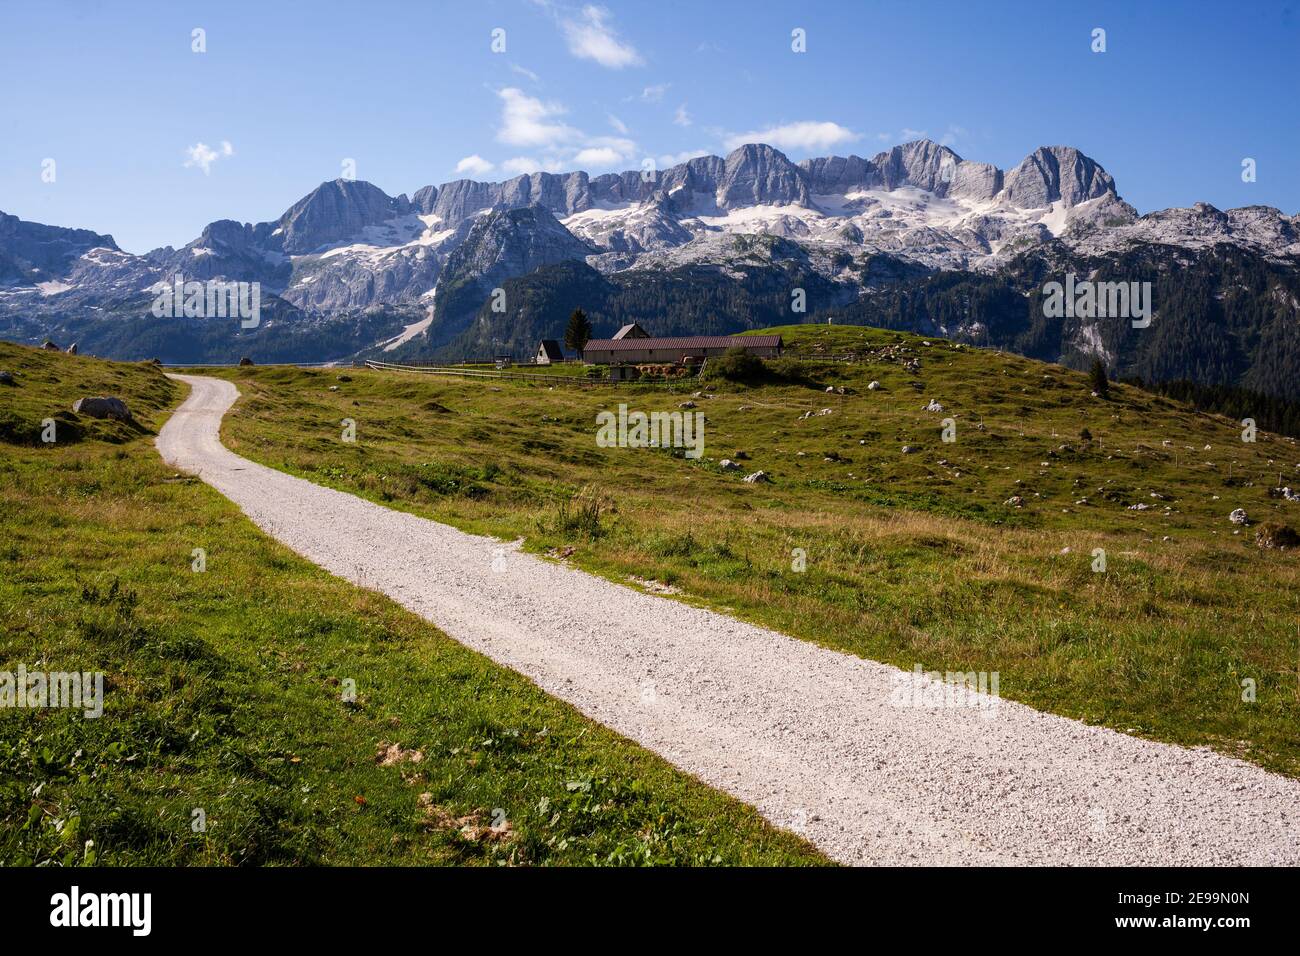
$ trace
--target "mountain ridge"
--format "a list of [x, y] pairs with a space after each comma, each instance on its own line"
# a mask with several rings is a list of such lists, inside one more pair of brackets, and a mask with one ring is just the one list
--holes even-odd
[[[1103, 166], [1073, 146], [1040, 146], [1009, 170], [964, 158], [946, 145], [920, 139], [864, 156], [813, 157], [795, 163], [773, 146], [750, 142], [723, 156], [699, 156], [660, 171], [529, 173], [496, 183], [459, 179], [393, 196], [368, 182], [340, 178], [321, 183], [274, 218], [257, 224], [216, 219], [188, 244], [131, 255], [103, 234], [0, 218], [0, 334], [34, 343], [57, 332], [126, 348], [132, 322], [139, 322], [142, 338], [168, 355], [167, 325], [147, 315], [155, 294], [175, 279], [259, 282], [272, 326], [250, 337], [250, 345], [284, 357], [294, 344], [312, 343], [309, 359], [341, 358], [372, 347], [398, 355], [478, 357], [475, 350], [506, 342], [522, 352], [533, 334], [555, 337], [554, 316], [566, 310], [545, 297], [589, 290], [603, 298], [600, 314], [629, 314], [652, 321], [644, 303], [657, 303], [667, 328], [729, 331], [750, 327], [756, 314], [776, 322], [796, 286], [806, 293], [808, 316], [858, 303], [865, 317], [880, 290], [927, 275], [1000, 275], [1015, 271], [1017, 258], [1036, 250], [1055, 262], [1118, 262], [1135, 250], [1162, 249], [1189, 264], [1223, 246], [1300, 270], [1300, 218], [1263, 205], [1222, 211], [1206, 203], [1137, 215]], [[216, 344], [229, 331], [176, 327], [185, 355], [228, 355], [234, 346]], [[586, 272], [529, 284], [526, 277], [572, 261], [614, 282], [602, 284]], [[503, 312], [485, 311], [487, 297], [507, 289]], [[351, 330], [330, 348], [323, 330], [341, 327]], [[1079, 355], [1072, 340], [1061, 339], [1060, 356]], [[532, 312], [509, 300], [517, 292], [528, 297]], [[111, 336], [95, 328], [105, 320], [118, 324]]]

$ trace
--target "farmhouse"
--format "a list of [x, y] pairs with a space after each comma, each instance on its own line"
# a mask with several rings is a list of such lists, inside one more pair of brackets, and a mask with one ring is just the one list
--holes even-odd
[[589, 364], [695, 364], [708, 357], [720, 356], [729, 349], [738, 347], [758, 357], [773, 358], [781, 355], [782, 339], [780, 335], [666, 337], [660, 338], [625, 334], [626, 328], [619, 333], [624, 337], [588, 341], [582, 352], [583, 361]]
[[563, 353], [557, 340], [546, 339], [541, 341], [534, 359], [535, 364], [545, 365], [563, 361]]

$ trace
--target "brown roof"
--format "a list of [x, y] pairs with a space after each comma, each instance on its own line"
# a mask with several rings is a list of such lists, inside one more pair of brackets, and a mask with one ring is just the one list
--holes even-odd
[[681, 350], [688, 353], [691, 349], [742, 347], [770, 348], [782, 346], [781, 335], [752, 335], [738, 336], [661, 337], [591, 340], [587, 342], [584, 351], [658, 350]]
[[616, 340], [632, 337], [647, 338], [649, 337], [648, 333], [637, 323], [633, 322], [622, 326], [612, 338]]

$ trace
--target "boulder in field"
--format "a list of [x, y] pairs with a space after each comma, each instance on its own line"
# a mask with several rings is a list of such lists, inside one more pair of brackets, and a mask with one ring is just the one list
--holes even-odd
[[1259, 526], [1256, 535], [1256, 545], [1262, 549], [1290, 550], [1300, 547], [1300, 535], [1290, 526], [1267, 522]]
[[107, 396], [80, 398], [72, 406], [73, 412], [93, 418], [126, 421], [132, 421], [132, 416], [126, 404], [120, 398]]
[[78, 343], [74, 342], [68, 346], [66, 350], [66, 354], [73, 355], [78, 355]]
[[47, 339], [43, 343], [40, 348], [47, 351], [61, 351], [60, 347], [52, 341]]
[[765, 483], [771, 481], [765, 471], [760, 470], [744, 477], [743, 481], [747, 483]]
[[0, 385], [7, 385], [11, 386], [16, 384], [13, 374], [6, 370], [0, 370]]
[[251, 358], [244, 356], [239, 361], [239, 366], [244, 367], [252, 366], [255, 364]]
[[1243, 526], [1250, 523], [1248, 516], [1244, 509], [1238, 508], [1229, 513], [1229, 521], [1235, 525]]

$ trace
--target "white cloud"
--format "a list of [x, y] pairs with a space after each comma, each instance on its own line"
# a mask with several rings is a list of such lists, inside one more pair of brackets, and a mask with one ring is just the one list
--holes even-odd
[[671, 82], [646, 86], [640, 95], [641, 99], [648, 102], [659, 102], [663, 100], [664, 95], [671, 86]]
[[[606, 167], [625, 162], [637, 152], [636, 144], [625, 136], [593, 136], [560, 120], [567, 112], [563, 104], [543, 101], [514, 88], [506, 88], [497, 92], [503, 104], [500, 126], [497, 131], [497, 140], [508, 145], [528, 148], [531, 154], [516, 156], [500, 164], [501, 171], [517, 174], [542, 170], [547, 171], [594, 166]], [[617, 132], [626, 134], [627, 126], [611, 114], [608, 121]], [[476, 155], [461, 161], [487, 163], [483, 158]]]
[[669, 168], [696, 158], [709, 155], [707, 150], [699, 149], [683, 151], [675, 154], [666, 154], [660, 156], [656, 159], [661, 168]]
[[589, 147], [578, 152], [575, 156], [573, 161], [581, 167], [610, 167], [622, 161], [622, 155], [615, 149], [608, 147]]
[[218, 149], [209, 148], [204, 142], [199, 142], [186, 148], [188, 159], [184, 162], [185, 167], [200, 167], [205, 175], [209, 175], [211, 166], [219, 159], [232, 156], [234, 152], [232, 144], [228, 141], [222, 140]]
[[577, 16], [561, 15], [560, 23], [568, 44], [569, 51], [578, 58], [592, 60], [607, 68], [616, 69], [644, 64], [643, 58], [633, 46], [620, 38], [609, 22], [612, 14], [606, 9], [595, 5], [586, 5]]
[[730, 135], [724, 140], [729, 151], [749, 143], [763, 143], [785, 150], [822, 150], [859, 139], [858, 134], [834, 122], [822, 121], [801, 121], [763, 129]]
[[498, 95], [503, 102], [502, 125], [497, 134], [498, 140], [509, 145], [532, 147], [547, 147], [570, 140], [580, 133], [555, 119], [567, 112], [560, 104], [546, 103], [515, 88], [511, 87], [500, 90]]
[[582, 145], [613, 148], [621, 155], [626, 156], [636, 152], [636, 144], [631, 140], [624, 137], [603, 136], [589, 137]]
[[455, 173], [466, 173], [472, 176], [482, 176], [494, 170], [494, 164], [477, 154], [473, 154], [460, 160], [456, 165]]
[[914, 129], [904, 127], [900, 134], [903, 142], [909, 142], [924, 139], [928, 136], [927, 131]]
[[633, 140], [621, 137], [607, 137], [599, 136], [589, 138], [572, 158], [571, 162], [581, 167], [609, 167], [629, 162], [638, 150]]
[[501, 169], [505, 172], [514, 175], [527, 174], [543, 170], [543, 164], [534, 158], [521, 156], [509, 159], [501, 163]]
[[687, 110], [685, 102], [676, 109], [673, 121], [676, 125], [687, 127], [692, 125], [692, 120]]
[[517, 74], [525, 77], [535, 83], [540, 82], [539, 75], [528, 69], [517, 64], [510, 64], [510, 69]]

